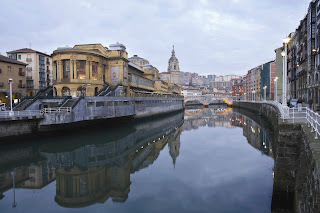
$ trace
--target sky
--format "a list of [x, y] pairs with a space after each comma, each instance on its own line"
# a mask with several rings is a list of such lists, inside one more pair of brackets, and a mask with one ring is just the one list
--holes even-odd
[[77, 44], [87, 44], [100, 43], [105, 46], [118, 42], [126, 46], [129, 57], [136, 55], [146, 59], [161, 72], [166, 72], [173, 45], [175, 46], [175, 52], [180, 64], [180, 70], [184, 72], [194, 72], [204, 75], [214, 74], [218, 76], [230, 74], [245, 75], [249, 69], [275, 59], [274, 49], [281, 46], [283, 38], [298, 27], [300, 21], [305, 15], [310, 0], [63, 0], [48, 1], [44, 0], [16, 0], [14, 1], [2, 1], [0, 9], [0, 54], [5, 55], [9, 51], [30, 47], [35, 50], [50, 54], [59, 47], [68, 46], [72, 47]]

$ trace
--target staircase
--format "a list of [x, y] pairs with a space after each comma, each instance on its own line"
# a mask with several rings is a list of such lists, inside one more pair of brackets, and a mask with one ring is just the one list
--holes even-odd
[[110, 88], [111, 87], [107, 84], [103, 87], [105, 88], [103, 88], [99, 91], [98, 96], [105, 96], [108, 92], [108, 91]]
[[77, 99], [69, 99], [62, 105], [60, 106], [62, 107], [71, 107], [79, 100]]
[[19, 103], [19, 104], [14, 107], [13, 108], [14, 111], [20, 111], [24, 110], [26, 106], [30, 104], [33, 100], [34, 99], [24, 99], [24, 100]]
[[40, 90], [39, 91], [33, 98], [26, 96], [23, 98], [22, 98], [20, 103], [13, 107], [14, 112], [15, 111], [19, 111], [27, 109], [30, 105], [34, 103], [39, 97], [45, 97], [52, 96], [53, 94], [53, 87], [51, 86], [48, 87], [44, 89]]

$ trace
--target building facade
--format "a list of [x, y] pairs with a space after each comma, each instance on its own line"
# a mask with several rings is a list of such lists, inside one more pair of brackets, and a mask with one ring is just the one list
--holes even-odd
[[136, 56], [128, 59], [128, 54], [124, 45], [119, 43], [110, 45], [108, 48], [100, 44], [96, 44], [76, 45], [72, 48], [60, 48], [53, 52], [53, 77], [54, 85], [53, 90], [54, 96], [70, 96], [74, 97], [87, 96], [96, 96], [101, 94], [111, 88], [118, 89], [118, 96], [135, 96], [144, 94], [149, 95], [154, 93], [161, 94], [180, 94], [182, 89], [177, 85], [169, 85], [169, 83], [161, 80], [158, 69], [150, 64], [147, 60]]
[[6, 103], [9, 107], [10, 103], [10, 86], [8, 82], [9, 78], [13, 79], [12, 88], [12, 99], [16, 104], [22, 97], [26, 96], [26, 76], [25, 76], [27, 64], [21, 62], [4, 56], [0, 55], [0, 103]]
[[28, 48], [16, 50], [7, 52], [8, 57], [12, 59], [17, 60], [26, 64], [27, 64], [26, 73], [26, 88], [28, 96], [33, 96], [40, 90], [46, 89], [48, 86], [52, 86], [53, 82], [52, 69], [52, 59], [50, 55]]

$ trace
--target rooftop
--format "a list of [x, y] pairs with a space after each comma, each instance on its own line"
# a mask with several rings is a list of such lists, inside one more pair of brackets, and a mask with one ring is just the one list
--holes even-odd
[[40, 52], [29, 48], [23, 48], [21, 49], [15, 50], [8, 52], [7, 53], [7, 54], [18, 53], [36, 53], [48, 56], [49, 57], [51, 56], [45, 53]]
[[21, 62], [13, 59], [11, 59], [5, 56], [1, 55], [0, 56], [0, 62], [4, 62], [14, 64], [22, 65], [27, 66], [27, 64]]

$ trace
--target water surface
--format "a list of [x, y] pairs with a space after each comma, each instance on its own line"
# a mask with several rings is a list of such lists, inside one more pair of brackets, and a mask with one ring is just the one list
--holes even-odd
[[186, 112], [115, 128], [109, 127], [101, 129], [50, 138], [40, 137], [30, 145], [2, 146], [0, 153], [0, 206], [1, 212], [190, 212], [271, 212], [271, 204], [273, 181], [273, 168], [272, 149], [267, 135], [255, 122], [222, 106], [208, 108], [188, 109]]

